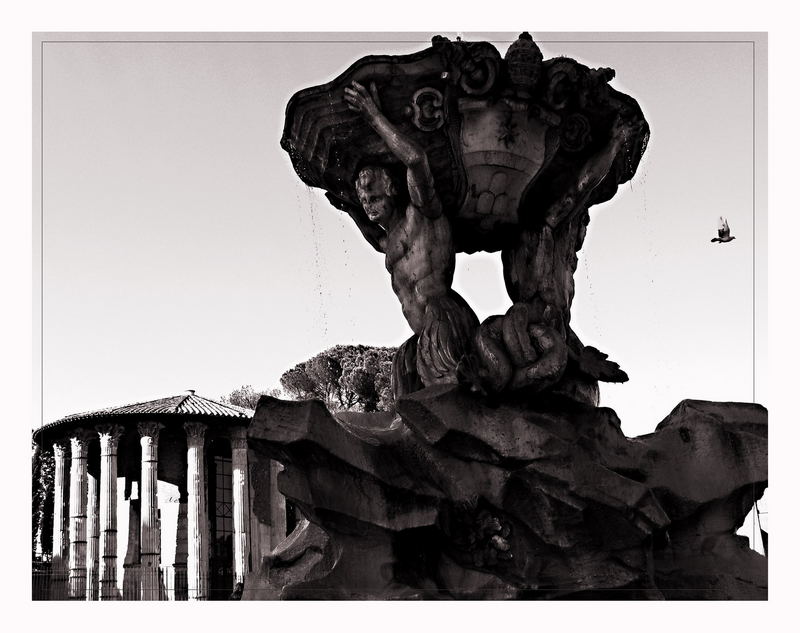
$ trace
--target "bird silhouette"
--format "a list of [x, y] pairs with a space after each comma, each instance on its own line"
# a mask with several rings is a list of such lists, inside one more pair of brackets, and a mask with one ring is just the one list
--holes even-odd
[[718, 231], [718, 237], [711, 240], [711, 242], [717, 242], [724, 243], [732, 241], [735, 237], [730, 235], [730, 229], [726, 219], [720, 216], [720, 221]]

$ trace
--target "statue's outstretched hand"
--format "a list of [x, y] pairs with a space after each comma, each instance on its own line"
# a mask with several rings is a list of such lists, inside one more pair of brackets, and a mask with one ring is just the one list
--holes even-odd
[[354, 80], [350, 86], [344, 88], [344, 97], [350, 109], [361, 113], [370, 121], [374, 120], [380, 113], [379, 102], [377, 90], [374, 82], [371, 82], [369, 92], [364, 86]]

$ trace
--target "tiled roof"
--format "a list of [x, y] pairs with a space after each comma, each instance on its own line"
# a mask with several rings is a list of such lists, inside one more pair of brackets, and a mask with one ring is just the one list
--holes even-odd
[[200, 396], [191, 391], [186, 393], [145, 402], [109, 407], [93, 411], [72, 414], [44, 426], [40, 430], [80, 420], [121, 416], [157, 416], [182, 415], [248, 419], [254, 415], [253, 410], [229, 404], [223, 403]]

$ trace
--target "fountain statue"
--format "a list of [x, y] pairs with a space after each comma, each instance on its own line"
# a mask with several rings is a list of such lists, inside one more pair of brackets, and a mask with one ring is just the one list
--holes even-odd
[[[261, 399], [248, 435], [254, 469], [266, 468], [270, 458], [284, 463], [279, 488], [304, 515], [294, 532], [256, 567], [245, 585], [244, 598], [618, 598], [766, 598], [766, 561], [734, 533], [766, 486], [766, 410], [755, 404], [682, 401], [651, 435], [627, 439], [613, 410], [598, 407], [598, 382], [622, 382], [628, 375], [604, 353], [582, 342], [569, 326], [577, 256], [585, 238], [591, 206], [611, 199], [621, 184], [633, 178], [648, 141], [649, 127], [636, 100], [612, 88], [613, 69], [591, 69], [566, 56], [546, 60], [529, 34], [523, 32], [502, 58], [492, 44], [434, 37], [430, 48], [408, 56], [365, 56], [329, 83], [299, 91], [288, 104], [282, 144], [304, 184], [322, 189], [333, 207], [348, 214], [369, 244], [384, 255], [392, 285], [413, 335], [397, 350], [392, 375], [396, 412], [331, 414], [319, 401], [287, 402], [268, 397]], [[452, 289], [456, 252], [500, 251], [511, 308], [480, 322], [466, 301]]]

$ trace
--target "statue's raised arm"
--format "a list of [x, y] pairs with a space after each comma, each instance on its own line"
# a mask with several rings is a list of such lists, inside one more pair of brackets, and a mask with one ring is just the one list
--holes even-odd
[[424, 150], [412, 140], [401, 133], [381, 112], [376, 84], [372, 81], [369, 92], [361, 83], [354, 81], [344, 89], [345, 99], [350, 109], [360, 112], [366, 121], [384, 141], [394, 155], [406, 166], [408, 191], [411, 203], [424, 214], [429, 217], [438, 217], [443, 211], [434, 187], [434, 179]]
[[408, 191], [408, 205], [402, 203], [403, 197], [389, 170], [380, 163], [361, 167], [355, 182], [356, 194], [368, 218], [386, 232], [379, 244], [386, 255], [385, 265], [392, 277], [392, 286], [414, 335], [401, 347], [395, 359], [393, 384], [395, 395], [413, 391], [421, 386], [456, 381], [460, 361], [467, 355], [472, 335], [478, 324], [477, 318], [464, 300], [451, 289], [455, 264], [455, 248], [449, 219], [443, 212], [426, 154], [420, 146], [401, 132], [381, 112], [376, 88], [373, 82], [369, 91], [356, 81], [344, 89], [344, 98], [349, 108], [360, 113], [397, 159], [405, 166]]
[[571, 220], [575, 213], [582, 211], [592, 193], [609, 174], [618, 155], [623, 149], [627, 141], [639, 133], [644, 125], [644, 118], [626, 118], [619, 114], [612, 125], [608, 142], [589, 158], [579, 171], [575, 180], [565, 192], [546, 212], [545, 221], [550, 228], [554, 228], [566, 221]]

